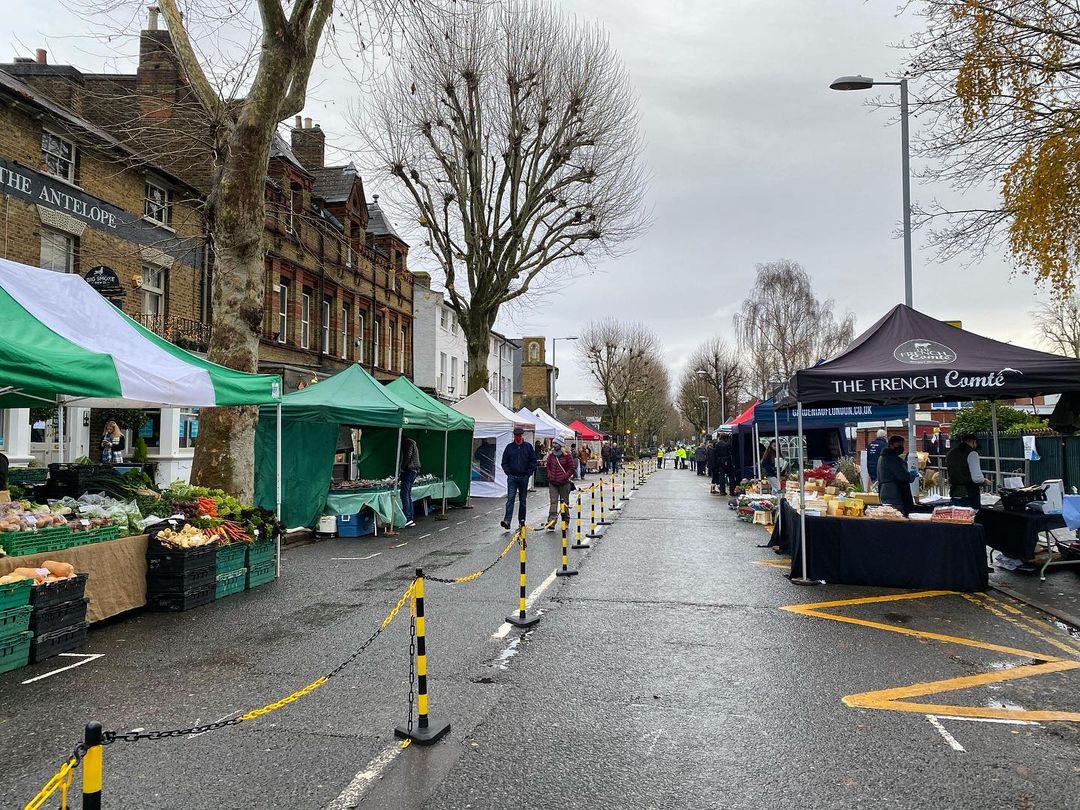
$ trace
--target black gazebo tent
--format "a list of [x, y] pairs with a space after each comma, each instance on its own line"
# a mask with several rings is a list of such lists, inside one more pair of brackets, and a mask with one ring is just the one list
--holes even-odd
[[[802, 434], [802, 406], [809, 404], [903, 404], [952, 400], [987, 399], [993, 401], [1056, 393], [1080, 392], [1080, 360], [1054, 355], [993, 340], [944, 323], [904, 305], [897, 305], [838, 355], [814, 367], [797, 371], [777, 397], [777, 407], [797, 407], [798, 433]], [[800, 516], [802, 541], [805, 545], [805, 503]], [[806, 554], [804, 545], [802, 581], [806, 581]], [[803, 457], [799, 458], [801, 490], [803, 486]], [[995, 418], [995, 456], [998, 456]]]

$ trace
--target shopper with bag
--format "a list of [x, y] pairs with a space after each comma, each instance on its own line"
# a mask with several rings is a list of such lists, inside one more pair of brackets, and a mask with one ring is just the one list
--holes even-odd
[[573, 487], [572, 480], [574, 472], [574, 460], [572, 455], [565, 451], [561, 440], [556, 438], [552, 444], [552, 452], [547, 456], [546, 467], [548, 479], [549, 498], [548, 531], [554, 531], [558, 522], [559, 508], [560, 503], [568, 503], [570, 493]]

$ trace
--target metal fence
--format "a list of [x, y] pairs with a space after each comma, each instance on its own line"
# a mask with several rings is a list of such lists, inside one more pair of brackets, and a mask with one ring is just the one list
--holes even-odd
[[[1001, 478], [1020, 475], [1026, 484], [1037, 484], [1049, 479], [1062, 479], [1067, 493], [1074, 487], [1080, 487], [1080, 435], [1066, 436], [1052, 432], [1036, 432], [1036, 451], [1040, 458], [1036, 460], [1025, 459], [1022, 435], [1003, 435], [999, 437], [999, 447], [1001, 455]], [[991, 433], [978, 433], [981, 469], [995, 491], [1001, 486], [1001, 481], [996, 480], [993, 438]], [[948, 474], [945, 468], [944, 454], [932, 454], [927, 468], [938, 472], [938, 480], [930, 490], [936, 493], [948, 495]]]

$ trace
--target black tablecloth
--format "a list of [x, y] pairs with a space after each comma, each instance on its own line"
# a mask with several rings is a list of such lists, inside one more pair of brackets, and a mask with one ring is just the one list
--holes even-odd
[[[808, 516], [806, 520], [808, 571], [809, 578], [833, 583], [901, 588], [939, 589], [971, 592], [986, 589], [988, 581], [984, 535], [982, 526], [926, 522], [874, 520]], [[787, 502], [781, 502], [781, 548], [792, 547], [792, 576], [802, 576], [799, 515]]]
[[1039, 534], [1044, 531], [1066, 527], [1062, 515], [1051, 515], [1027, 511], [1023, 512], [1008, 511], [998, 507], [984, 507], [979, 510], [976, 516], [976, 522], [984, 528], [986, 544], [1012, 558], [1027, 561], [1033, 560]]

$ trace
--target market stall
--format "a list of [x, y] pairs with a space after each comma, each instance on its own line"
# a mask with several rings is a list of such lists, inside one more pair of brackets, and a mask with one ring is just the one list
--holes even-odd
[[[777, 396], [778, 408], [795, 408], [798, 435], [803, 434], [806, 406], [893, 405], [948, 400], [1009, 399], [1080, 390], [1080, 361], [999, 342], [946, 324], [906, 306], [899, 304], [834, 358], [796, 373]], [[839, 517], [851, 521], [842, 534], [865, 539], [864, 544], [824, 540], [815, 546], [815, 540], [828, 534], [819, 529], [822, 503], [808, 504], [805, 458], [800, 441], [798, 486], [793, 499], [799, 510], [784, 531], [795, 532], [799, 546], [793, 558], [792, 581], [802, 584], [816, 583], [825, 560], [839, 543], [847, 557], [845, 565], [831, 581], [845, 582], [844, 576], [859, 578], [858, 584], [885, 584], [889, 574], [873, 562], [888, 555], [873, 538], [887, 536], [915, 566], [921, 559], [938, 560], [952, 567], [953, 582], [964, 582], [963, 569], [986, 568], [982, 528], [972, 524], [965, 533], [969, 541], [958, 545], [965, 563], [924, 546], [928, 541], [936, 546], [946, 541], [942, 533], [929, 531], [934, 517], [945, 514], [950, 518], [974, 523], [974, 510], [958, 513], [916, 514], [917, 520], [906, 519], [904, 515], [875, 510], [879, 520]], [[936, 575], [929, 563], [922, 568], [927, 581]], [[869, 572], [870, 582], [852, 571]]]
[[604, 436], [579, 420], [574, 420], [567, 427], [573, 430], [579, 448], [584, 447], [590, 452], [590, 458], [587, 471], [592, 472], [599, 470], [601, 463], [601, 450]]
[[471, 492], [476, 497], [506, 497], [506, 479], [501, 467], [501, 459], [504, 448], [512, 441], [515, 426], [525, 429], [525, 441], [533, 441], [534, 419], [524, 419], [503, 406], [484, 389], [479, 389], [452, 406], [455, 411], [470, 417], [474, 420], [472, 451]]
[[538, 408], [531, 412], [531, 416], [535, 419], [539, 431], [542, 427], [545, 431], [550, 432], [550, 438], [558, 438], [566, 442], [570, 442], [575, 440], [576, 434], [574, 430], [556, 419], [543, 410]]

